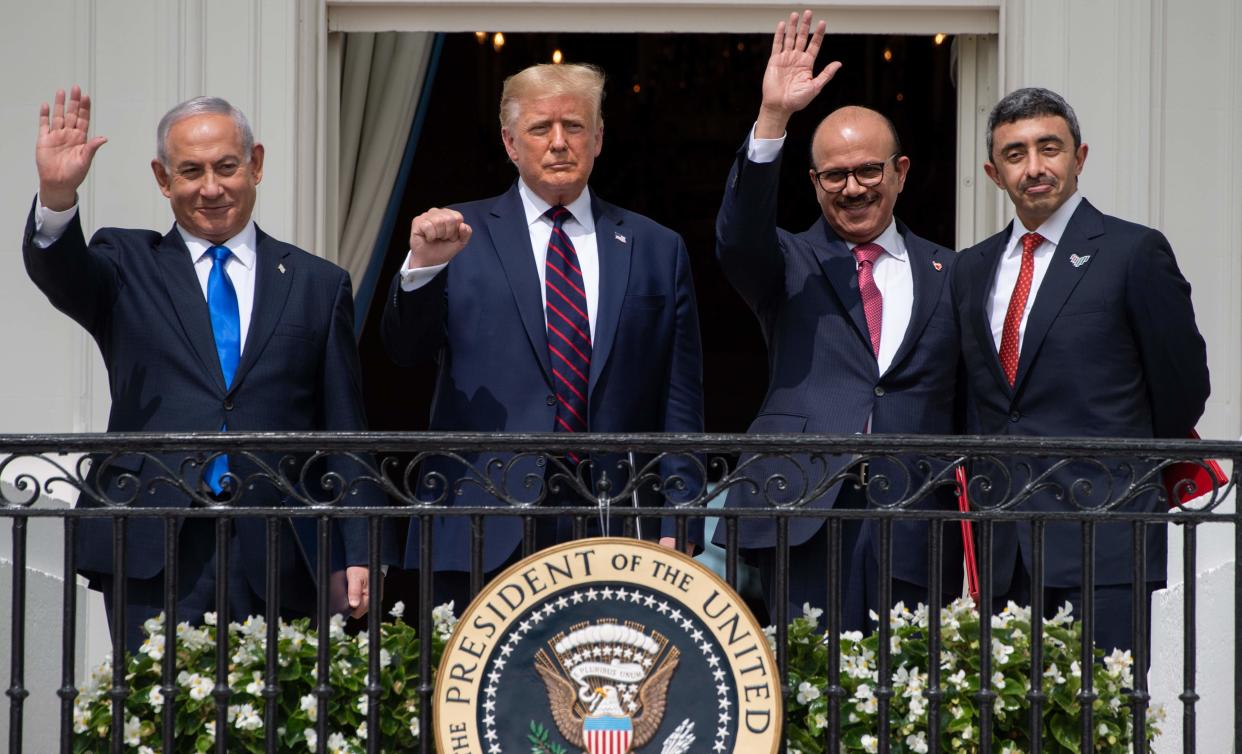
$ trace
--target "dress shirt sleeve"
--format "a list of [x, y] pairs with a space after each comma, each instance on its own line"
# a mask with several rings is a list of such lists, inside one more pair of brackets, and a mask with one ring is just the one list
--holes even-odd
[[44, 250], [59, 240], [78, 211], [79, 207], [77, 203], [67, 210], [59, 211], [50, 210], [42, 204], [41, 197], [37, 197], [35, 205], [35, 232], [32, 238], [34, 245]]
[[748, 140], [747, 159], [755, 163], [769, 163], [775, 161], [780, 154], [785, 141], [786, 134], [776, 139], [760, 139], [755, 136], [756, 123], [752, 128]]
[[400, 287], [403, 292], [411, 292], [424, 286], [443, 270], [447, 267], [447, 262], [442, 264], [418, 268], [409, 268], [412, 253], [407, 253], [407, 256], [403, 262], [399, 272], [401, 282]]

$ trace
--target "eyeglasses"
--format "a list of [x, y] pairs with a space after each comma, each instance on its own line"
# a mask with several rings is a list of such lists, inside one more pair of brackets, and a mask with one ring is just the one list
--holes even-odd
[[851, 175], [860, 186], [871, 187], [878, 185], [883, 181], [886, 164], [900, 154], [895, 153], [883, 162], [872, 162], [863, 164], [851, 169], [832, 169], [816, 172], [815, 176], [818, 183], [825, 192], [836, 193], [844, 190]]

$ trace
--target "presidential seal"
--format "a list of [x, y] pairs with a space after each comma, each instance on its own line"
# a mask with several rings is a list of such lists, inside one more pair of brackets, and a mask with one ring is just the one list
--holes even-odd
[[616, 538], [584, 539], [545, 550], [516, 564], [492, 581], [464, 612], [441, 660], [434, 693], [434, 722], [437, 750], [444, 754], [682, 754], [770, 754], [778, 749], [782, 716], [779, 677], [765, 635], [735, 593], [712, 572], [681, 553], [637, 540]]

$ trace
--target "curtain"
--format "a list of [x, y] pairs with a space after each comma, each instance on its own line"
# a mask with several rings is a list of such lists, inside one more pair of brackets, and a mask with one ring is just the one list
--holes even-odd
[[372, 261], [382, 256], [392, 230], [384, 221], [391, 216], [390, 205], [401, 199], [403, 172], [417, 137], [415, 124], [430, 69], [435, 38], [433, 33], [386, 32], [347, 34], [344, 41], [340, 102], [340, 133], [337, 247], [339, 264], [349, 272], [354, 286], [359, 333], [380, 266]]

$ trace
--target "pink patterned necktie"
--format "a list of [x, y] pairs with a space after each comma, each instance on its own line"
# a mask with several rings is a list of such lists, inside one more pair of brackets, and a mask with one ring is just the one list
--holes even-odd
[[1020, 355], [1020, 328], [1033, 280], [1034, 250], [1046, 240], [1038, 233], [1030, 232], [1021, 237], [1022, 251], [1019, 274], [1008, 305], [1003, 326], [1001, 345], [999, 351], [999, 359], [1010, 386], [1014, 386]]
[[860, 244], [852, 250], [857, 262], [859, 290], [871, 342], [873, 353], [877, 358], [880, 349], [883, 305], [882, 295], [874, 279], [874, 262], [884, 253], [884, 249], [876, 243]]

